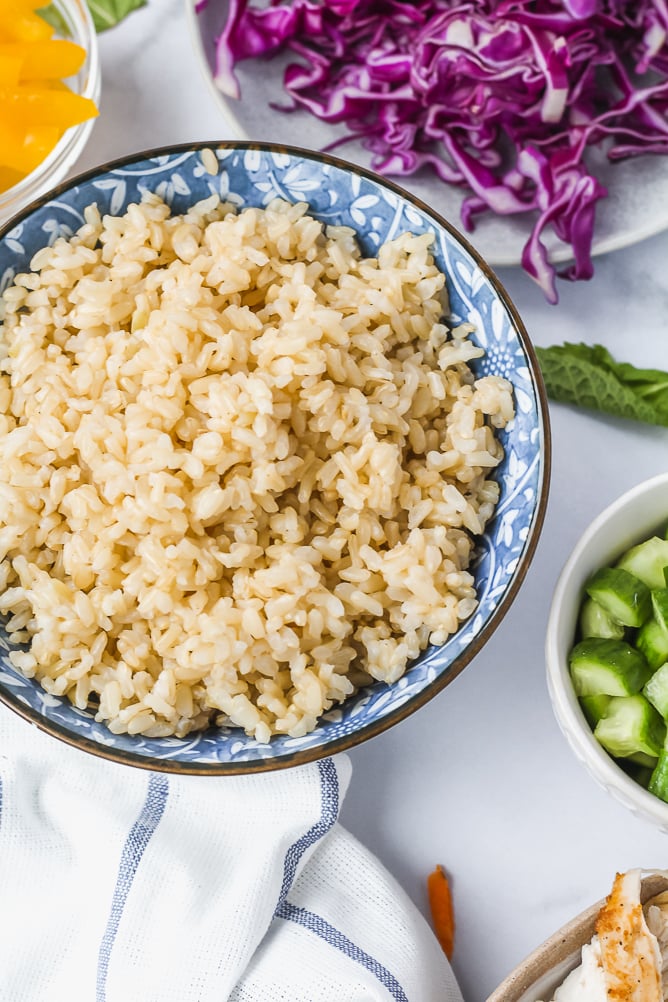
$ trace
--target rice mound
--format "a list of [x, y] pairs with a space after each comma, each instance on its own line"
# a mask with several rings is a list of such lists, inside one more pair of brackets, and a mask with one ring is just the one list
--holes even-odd
[[469, 340], [470, 325], [451, 330], [444, 325], [444, 277], [430, 257], [431, 235], [402, 235], [380, 247], [377, 259], [362, 258], [352, 229], [326, 226], [308, 215], [308, 206], [276, 200], [265, 209], [237, 209], [213, 196], [177, 216], [154, 194], [115, 218], [88, 206], [80, 231], [43, 249], [3, 294], [0, 316], [0, 597], [16, 669], [82, 708], [92, 708], [114, 733], [181, 736], [212, 723], [237, 725], [261, 742], [276, 734], [303, 735], [315, 727], [321, 714], [373, 678], [393, 684], [428, 643], [442, 644], [477, 607], [473, 576], [467, 569], [476, 540], [493, 512], [500, 490], [490, 475], [504, 453], [495, 433], [513, 417], [512, 385], [498, 376], [475, 379], [467, 363], [483, 352]]

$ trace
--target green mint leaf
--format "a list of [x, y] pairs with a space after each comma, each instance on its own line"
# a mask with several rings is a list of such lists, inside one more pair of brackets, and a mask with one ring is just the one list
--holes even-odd
[[536, 349], [548, 395], [552, 400], [598, 411], [615, 416], [668, 427], [668, 372], [652, 369], [640, 369], [628, 363], [618, 363], [602, 345], [567, 344]]
[[616, 362], [607, 350], [600, 346], [593, 346], [592, 353], [592, 360], [601, 365], [635, 393], [636, 397], [650, 403], [656, 412], [654, 423], [661, 424], [668, 423], [668, 373], [661, 370], [637, 368], [629, 363]]
[[96, 30], [100, 32], [112, 27], [117, 24], [133, 11], [146, 5], [146, 0], [87, 0]]

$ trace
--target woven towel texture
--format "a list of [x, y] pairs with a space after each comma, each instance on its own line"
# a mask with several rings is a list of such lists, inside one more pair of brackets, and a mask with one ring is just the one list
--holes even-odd
[[105, 762], [61, 744], [0, 706], [0, 1002], [388, 1002], [462, 1002], [454, 976], [426, 922], [391, 875], [337, 821], [350, 777], [350, 760], [342, 755], [303, 767], [246, 777], [175, 777]]

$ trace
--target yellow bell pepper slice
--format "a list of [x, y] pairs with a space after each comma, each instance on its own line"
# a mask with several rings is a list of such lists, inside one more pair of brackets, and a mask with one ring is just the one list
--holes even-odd
[[14, 10], [20, 9], [26, 11], [37, 11], [45, 6], [44, 0], [11, 0]]
[[97, 116], [99, 111], [92, 100], [75, 93], [66, 88], [60, 89], [32, 84], [24, 84], [12, 91], [0, 90], [0, 121], [20, 127], [27, 124], [31, 126], [55, 126], [63, 130]]
[[85, 61], [86, 53], [85, 49], [69, 40], [52, 38], [30, 44], [15, 42], [0, 43], [0, 88], [14, 86], [21, 80], [56, 79], [63, 80], [77, 73]]
[[14, 88], [18, 84], [25, 60], [25, 56], [21, 54], [19, 47], [0, 43], [0, 89]]
[[86, 56], [85, 50], [71, 41], [52, 37], [55, 31], [38, 13], [45, 0], [0, 0], [0, 192], [14, 186], [21, 178], [35, 170], [53, 149], [66, 130], [95, 116], [99, 113], [94, 102], [72, 91], [64, 81], [76, 74], [84, 63]]
[[0, 192], [3, 192], [16, 185], [24, 177], [24, 173], [0, 165]]
[[21, 5], [12, 3], [9, 10], [0, 8], [0, 38], [13, 41], [31, 43], [48, 39], [53, 35], [54, 29], [45, 20], [32, 10]]
[[4, 167], [23, 174], [27, 174], [34, 170], [48, 155], [57, 143], [62, 133], [58, 128], [53, 126], [31, 127], [26, 130], [10, 126], [3, 119], [0, 123], [0, 164]]

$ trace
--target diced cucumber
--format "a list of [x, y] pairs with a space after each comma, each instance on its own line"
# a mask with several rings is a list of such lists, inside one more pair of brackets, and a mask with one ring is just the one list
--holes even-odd
[[658, 760], [657, 755], [652, 755], [642, 752], [638, 752], [628, 756], [628, 761], [642, 768], [649, 768], [651, 771], [656, 765]]
[[646, 584], [635, 575], [624, 569], [617, 567], [605, 567], [596, 572], [589, 580], [585, 587], [587, 594], [606, 610], [615, 621], [629, 627], [639, 627], [651, 616], [651, 602], [650, 591]]
[[613, 757], [627, 758], [641, 753], [656, 759], [662, 750], [665, 737], [666, 726], [656, 710], [643, 695], [637, 694], [632, 696], [611, 698], [606, 714], [595, 727], [594, 734], [598, 741]]
[[583, 604], [579, 623], [581, 636], [585, 638], [590, 637], [602, 637], [618, 639], [622, 639], [626, 633], [623, 625], [615, 621], [601, 605], [593, 599], [587, 598]]
[[643, 655], [652, 670], [656, 670], [668, 660], [668, 634], [653, 617], [643, 625], [638, 632], [635, 639], [635, 644], [637, 648]]
[[651, 591], [651, 599], [654, 618], [668, 635], [668, 588], [660, 588]]
[[659, 757], [648, 784], [648, 790], [656, 796], [665, 801], [668, 801], [668, 751], [664, 749], [660, 752]]
[[651, 672], [643, 655], [625, 641], [606, 638], [588, 638], [577, 643], [569, 655], [569, 664], [575, 692], [578, 697], [604, 694], [618, 697], [631, 695], [639, 692], [649, 677]]
[[652, 675], [645, 685], [642, 691], [645, 696], [657, 710], [664, 719], [668, 718], [668, 663], [664, 663]]
[[649, 758], [652, 764], [651, 766], [640, 765], [635, 763], [630, 759], [621, 759], [617, 760], [618, 764], [627, 774], [632, 779], [644, 788], [647, 789], [651, 780], [652, 774], [657, 764], [658, 759]]
[[584, 696], [579, 699], [584, 713], [593, 729], [598, 722], [605, 714], [608, 708], [611, 697], [606, 694], [596, 694], [594, 695]]
[[626, 551], [614, 567], [602, 567], [587, 582], [578, 622], [580, 640], [571, 651], [569, 661], [574, 690], [596, 738], [629, 777], [668, 804], [668, 740], [666, 736], [668, 721], [668, 524], [663, 538], [658, 534]]
[[651, 589], [660, 589], [666, 587], [667, 582], [664, 573], [664, 568], [668, 567], [668, 539], [662, 539], [656, 535], [648, 540], [633, 547], [627, 551], [617, 563], [617, 567], [628, 571], [640, 579]]

